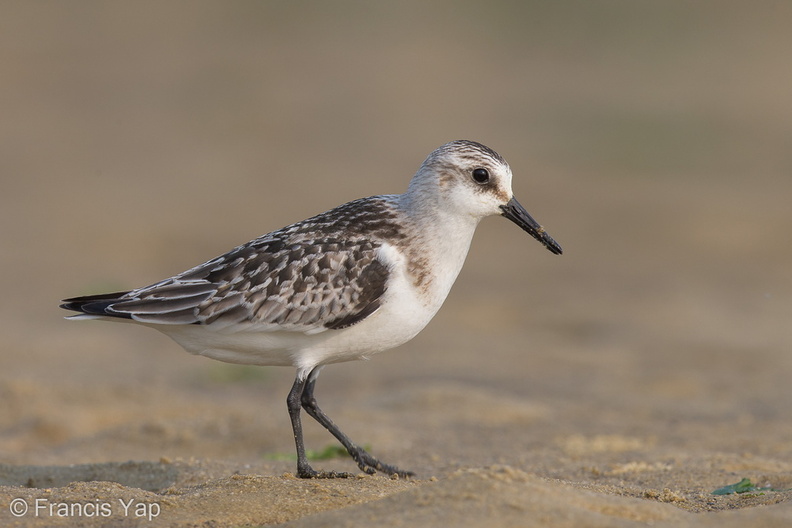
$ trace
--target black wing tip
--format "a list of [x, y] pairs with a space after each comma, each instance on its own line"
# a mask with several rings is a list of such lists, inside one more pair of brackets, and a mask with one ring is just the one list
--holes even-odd
[[132, 318], [127, 314], [121, 314], [107, 310], [107, 308], [116, 302], [124, 295], [129, 292], [116, 292], [112, 293], [83, 296], [63, 299], [58, 307], [68, 310], [83, 313], [89, 315], [97, 315], [127, 318]]

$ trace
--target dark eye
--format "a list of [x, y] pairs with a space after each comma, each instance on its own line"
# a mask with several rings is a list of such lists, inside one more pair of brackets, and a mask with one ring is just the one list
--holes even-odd
[[473, 179], [479, 184], [485, 184], [489, 182], [490, 176], [489, 171], [484, 168], [477, 168], [473, 170], [472, 175]]

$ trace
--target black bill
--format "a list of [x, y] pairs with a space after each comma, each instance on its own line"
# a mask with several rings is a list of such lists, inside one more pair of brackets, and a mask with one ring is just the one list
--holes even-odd
[[546, 233], [543, 227], [530, 216], [530, 215], [513, 196], [506, 205], [501, 206], [502, 211], [502, 215], [512, 221], [540, 242], [551, 252], [555, 254], [562, 254], [562, 249], [556, 241]]

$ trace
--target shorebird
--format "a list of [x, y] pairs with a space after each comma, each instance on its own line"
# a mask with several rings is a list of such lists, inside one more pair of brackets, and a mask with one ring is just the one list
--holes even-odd
[[349, 438], [318, 406], [313, 392], [319, 372], [328, 364], [361, 359], [408, 342], [429, 323], [444, 301], [464, 262], [477, 224], [486, 216], [501, 215], [512, 221], [557, 255], [563, 250], [526, 211], [512, 194], [512, 169], [497, 152], [475, 141], [457, 140], [439, 147], [425, 159], [403, 194], [373, 196], [352, 201], [308, 219], [261, 236], [218, 257], [165, 280], [130, 291], [69, 298], [60, 307], [82, 313], [69, 319], [98, 319], [133, 322], [162, 331], [189, 352], [226, 362], [267, 366], [292, 366], [298, 372], [286, 400], [297, 452], [297, 476], [304, 478], [352, 477], [352, 473], [314, 470], [306, 458], [301, 423], [301, 409], [327, 429], [345, 448], [362, 471], [407, 477], [414, 474], [378, 460]]

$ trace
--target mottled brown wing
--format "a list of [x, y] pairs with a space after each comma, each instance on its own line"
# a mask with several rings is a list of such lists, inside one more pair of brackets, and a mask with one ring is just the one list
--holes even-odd
[[163, 282], [130, 292], [107, 308], [108, 314], [132, 318], [141, 322], [156, 324], [212, 324], [215, 328], [240, 324], [253, 325], [262, 329], [279, 329], [310, 332], [348, 327], [360, 321], [377, 310], [386, 287], [389, 270], [376, 257], [378, 246], [368, 240], [345, 241], [330, 240], [289, 242], [287, 237], [257, 239], [226, 254]]

